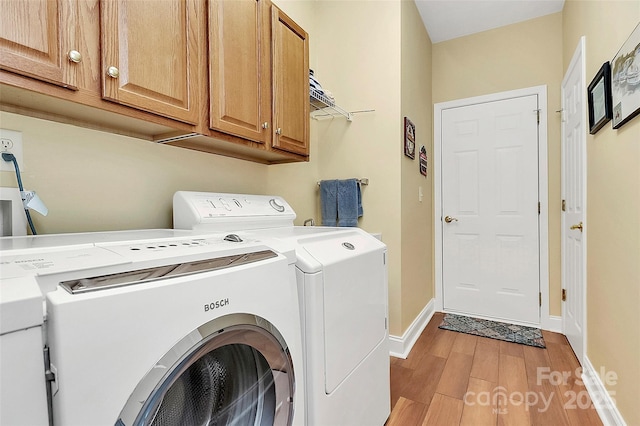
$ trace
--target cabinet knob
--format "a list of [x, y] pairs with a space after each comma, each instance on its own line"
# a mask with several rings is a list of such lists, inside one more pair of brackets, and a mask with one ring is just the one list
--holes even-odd
[[277, 135], [281, 135], [282, 131], [281, 132], [281, 128], [277, 128], [275, 132]]
[[269, 125], [268, 122], [264, 122], [262, 125], [263, 130], [264, 129], [268, 129]]
[[117, 67], [111, 66], [107, 68], [107, 75], [113, 78], [118, 78], [119, 76], [119, 71]]
[[79, 63], [82, 61], [82, 57], [81, 53], [76, 50], [70, 50], [68, 53], [68, 58], [70, 62]]

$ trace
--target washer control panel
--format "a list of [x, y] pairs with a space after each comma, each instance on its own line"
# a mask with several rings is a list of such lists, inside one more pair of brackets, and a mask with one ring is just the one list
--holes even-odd
[[199, 192], [179, 191], [174, 194], [173, 203], [174, 229], [223, 230], [230, 231], [240, 229], [244, 230], [288, 226], [293, 226], [293, 221], [296, 216], [292, 208], [283, 198], [278, 196]]

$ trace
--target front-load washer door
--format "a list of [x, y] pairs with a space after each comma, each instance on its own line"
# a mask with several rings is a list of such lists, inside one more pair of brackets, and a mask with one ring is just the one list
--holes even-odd
[[254, 315], [232, 314], [207, 323], [184, 338], [153, 367], [136, 388], [124, 408], [116, 425], [151, 425], [155, 426], [212, 425], [265, 426], [291, 424], [293, 416], [294, 375], [291, 357], [283, 338], [271, 323]]

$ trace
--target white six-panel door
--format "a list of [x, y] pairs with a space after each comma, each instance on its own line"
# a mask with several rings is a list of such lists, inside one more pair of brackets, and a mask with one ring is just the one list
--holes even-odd
[[563, 80], [561, 89], [562, 101], [562, 195], [564, 202], [562, 218], [562, 282], [566, 297], [563, 307], [563, 330], [579, 361], [583, 363], [585, 327], [585, 307], [586, 303], [585, 290], [585, 259], [586, 255], [585, 242], [586, 220], [585, 216], [586, 180], [586, 124], [584, 52], [584, 37], [579, 44]]
[[527, 323], [540, 323], [539, 296], [540, 292], [539, 243], [538, 142], [538, 95], [529, 95], [509, 99], [444, 109], [441, 116], [441, 150], [442, 272], [443, 308], [448, 311]]

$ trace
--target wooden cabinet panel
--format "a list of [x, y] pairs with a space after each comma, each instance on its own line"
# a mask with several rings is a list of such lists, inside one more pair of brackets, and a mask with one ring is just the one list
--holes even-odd
[[193, 124], [199, 120], [198, 101], [203, 86], [200, 80], [200, 61], [201, 31], [204, 27], [203, 2], [195, 0], [167, 0], [147, 1], [103, 0], [101, 4], [101, 46], [103, 77], [103, 98]]
[[310, 110], [309, 95], [308, 34], [284, 13], [274, 6], [272, 10], [273, 95], [274, 134], [273, 147], [286, 151], [307, 156], [309, 155], [309, 116]]
[[76, 63], [70, 62], [67, 55], [70, 50], [77, 50], [76, 41], [76, 22], [77, 0], [3, 0], [0, 4], [0, 68], [69, 88], [76, 89]]
[[209, 3], [209, 73], [210, 95], [210, 125], [212, 129], [226, 132], [269, 145], [271, 141], [271, 78], [270, 43], [270, 2], [265, 0], [216, 0]]

